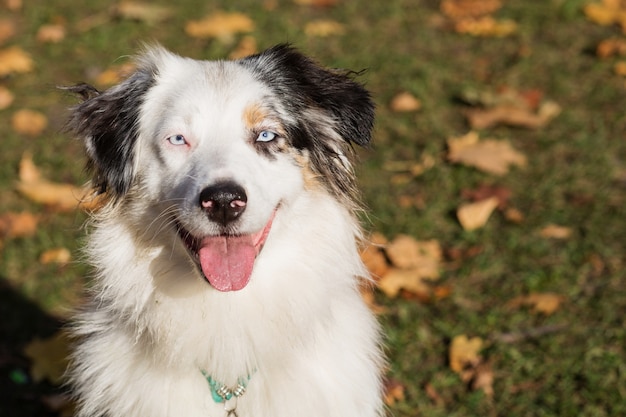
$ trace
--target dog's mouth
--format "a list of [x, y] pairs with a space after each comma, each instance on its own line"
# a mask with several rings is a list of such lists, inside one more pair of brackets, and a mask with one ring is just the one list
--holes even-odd
[[241, 290], [247, 285], [250, 279], [256, 258], [261, 251], [270, 232], [276, 212], [275, 209], [265, 226], [256, 233], [240, 235], [220, 235], [201, 237], [195, 237], [177, 221], [176, 225], [178, 233], [200, 270], [211, 286], [220, 291], [224, 292]]

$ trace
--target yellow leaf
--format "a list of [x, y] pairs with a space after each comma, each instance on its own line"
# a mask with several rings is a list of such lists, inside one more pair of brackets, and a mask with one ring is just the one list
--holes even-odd
[[36, 36], [38, 41], [45, 43], [59, 43], [65, 38], [66, 34], [66, 30], [64, 25], [58, 24], [42, 25], [38, 31]]
[[167, 7], [148, 3], [129, 1], [123, 1], [116, 6], [115, 13], [122, 18], [133, 20], [142, 21], [151, 24], [159, 23], [168, 19], [173, 13], [171, 9]]
[[14, 20], [10, 19], [0, 19], [0, 43], [3, 43], [14, 36], [16, 32], [16, 25]]
[[244, 36], [241, 40], [237, 46], [229, 55], [229, 59], [238, 59], [246, 57], [254, 54], [258, 52], [257, 47], [257, 43], [255, 38], [251, 36]]
[[466, 18], [473, 18], [483, 16], [494, 12], [501, 8], [502, 4], [501, 0], [442, 0], [440, 7], [441, 12], [448, 17], [455, 20]]
[[95, 81], [97, 84], [105, 86], [111, 86], [117, 84], [134, 72], [137, 66], [133, 63], [123, 63], [125, 64], [117, 65], [113, 66], [107, 69], [98, 75]]
[[29, 55], [20, 48], [16, 46], [15, 46], [0, 50], [0, 78], [14, 73], [23, 73], [30, 72], [33, 68], [33, 62]]
[[31, 360], [31, 376], [35, 382], [40, 382], [46, 379], [54, 384], [59, 384], [61, 381], [67, 366], [69, 353], [69, 341], [66, 332], [59, 332], [47, 339], [34, 338], [24, 349], [24, 354]]
[[478, 337], [475, 337], [470, 339], [465, 335], [454, 336], [449, 349], [449, 360], [450, 368], [455, 372], [460, 374], [468, 367], [474, 368], [481, 362], [481, 358], [479, 354], [483, 346], [483, 340]]
[[44, 131], [48, 124], [48, 120], [46, 116], [40, 112], [27, 109], [23, 109], [14, 113], [11, 120], [13, 130], [17, 133], [29, 136], [39, 136]]
[[390, 106], [391, 110], [395, 112], [411, 112], [420, 110], [422, 106], [421, 101], [416, 98], [411, 94], [407, 92], [403, 92], [396, 95], [391, 101]]
[[225, 42], [230, 42], [235, 35], [241, 33], [247, 33], [254, 30], [254, 22], [246, 15], [238, 12], [228, 13], [219, 11], [200, 20], [189, 21], [185, 27], [186, 34], [194, 38], [206, 39], [215, 38]]
[[401, 290], [405, 290], [413, 294], [426, 298], [430, 297], [431, 289], [424, 281], [424, 277], [417, 268], [413, 269], [406, 269], [392, 268], [378, 281], [378, 288], [386, 295], [391, 298], [397, 297]]
[[338, 35], [343, 35], [346, 31], [345, 27], [341, 23], [331, 20], [325, 19], [317, 20], [310, 22], [305, 25], [304, 31], [306, 35], [316, 37], [326, 37]]
[[461, 205], [457, 211], [457, 217], [464, 230], [470, 231], [478, 229], [484, 226], [487, 222], [492, 212], [499, 206], [499, 198], [495, 196], [477, 202]]
[[38, 216], [28, 212], [16, 213], [10, 212], [0, 215], [0, 238], [5, 239], [20, 237], [32, 236], [36, 232], [39, 219]]
[[379, 234], [374, 233], [365, 246], [361, 249], [360, 254], [362, 261], [374, 279], [378, 279], [386, 274], [390, 267], [383, 252], [383, 246], [387, 243], [385, 237]]
[[0, 110], [2, 110], [8, 108], [13, 102], [15, 97], [14, 96], [12, 92], [5, 87], [4, 86], [0, 86]]
[[49, 264], [53, 263], [58, 264], [66, 264], [70, 262], [71, 258], [71, 254], [69, 250], [65, 248], [54, 248], [56, 249], [51, 249], [44, 252], [40, 255], [39, 262], [42, 264]]
[[527, 163], [525, 155], [517, 151], [506, 141], [499, 141], [491, 139], [479, 140], [478, 134], [472, 131], [461, 137], [448, 139], [447, 143], [449, 148], [448, 157], [450, 161], [474, 167], [482, 171], [496, 175], [503, 175], [507, 173], [510, 165], [515, 165], [523, 168]]
[[386, 252], [392, 264], [398, 268], [403, 269], [409, 269], [415, 272], [422, 278], [434, 280], [439, 278], [439, 266], [442, 256], [442, 251], [439, 242], [435, 240], [423, 241], [418, 241], [410, 236], [404, 235], [398, 235], [386, 248]]
[[549, 239], [559, 239], [561, 240], [570, 238], [572, 234], [572, 229], [568, 227], [553, 224], [549, 224], [541, 229], [539, 233], [541, 237]]
[[561, 295], [549, 292], [544, 293], [530, 293], [529, 295], [517, 297], [506, 304], [510, 308], [518, 308], [522, 306], [530, 306], [535, 313], [541, 313], [546, 315], [550, 315], [557, 311], [561, 304], [566, 299]]
[[509, 19], [497, 20], [490, 16], [484, 16], [484, 17], [473, 19], [464, 19], [455, 23], [455, 30], [459, 33], [466, 34], [478, 37], [503, 37], [511, 35], [517, 31], [517, 24], [513, 21]]

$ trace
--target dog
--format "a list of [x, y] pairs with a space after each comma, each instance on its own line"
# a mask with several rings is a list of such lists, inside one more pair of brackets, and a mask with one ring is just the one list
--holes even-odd
[[92, 215], [85, 253], [95, 273], [88, 303], [77, 315], [72, 328], [76, 340], [69, 373], [80, 417], [320, 417], [383, 416], [381, 370], [384, 366], [379, 325], [360, 296], [360, 288], [369, 278], [357, 251], [362, 232], [356, 215], [360, 209], [353, 170], [354, 148], [370, 143], [375, 110], [371, 96], [351, 72], [324, 68], [289, 45], [279, 45], [255, 55], [233, 61], [205, 61], [183, 58], [157, 45], [146, 48], [136, 60], [136, 70], [125, 80], [102, 93], [84, 83], [69, 88], [83, 99], [70, 112], [68, 126], [84, 143], [93, 188], [106, 197], [106, 205]]

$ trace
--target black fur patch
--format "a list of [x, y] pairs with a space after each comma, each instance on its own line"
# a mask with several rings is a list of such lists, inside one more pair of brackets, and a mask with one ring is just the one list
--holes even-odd
[[88, 168], [93, 172], [93, 184], [100, 193], [106, 192], [114, 199], [123, 195], [130, 189], [134, 175], [134, 166], [135, 146], [138, 136], [138, 123], [140, 107], [147, 91], [154, 83], [154, 68], [141, 68], [123, 82], [101, 93], [86, 84], [81, 84], [66, 89], [82, 96], [84, 101], [73, 108], [68, 125], [73, 132], [84, 139], [88, 158]]
[[[259, 80], [271, 88], [279, 99], [286, 102], [288, 110], [298, 122], [284, 125], [293, 146], [299, 149], [308, 149], [314, 169], [328, 184], [335, 194], [352, 197], [354, 190], [354, 179], [349, 168], [345, 166], [337, 151], [341, 151], [345, 156], [350, 155], [352, 142], [363, 147], [369, 144], [374, 121], [375, 109], [369, 93], [363, 86], [353, 80], [348, 72], [325, 69], [290, 46], [282, 44], [239, 61], [241, 65], [251, 70]], [[329, 128], [343, 140], [340, 144], [329, 133]], [[314, 113], [322, 117], [311, 117]]]

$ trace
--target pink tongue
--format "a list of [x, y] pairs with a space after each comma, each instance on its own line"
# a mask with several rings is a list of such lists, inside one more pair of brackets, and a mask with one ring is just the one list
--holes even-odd
[[222, 236], [218, 236], [204, 239], [201, 247], [198, 252], [202, 270], [205, 276], [213, 287], [220, 291], [235, 291], [240, 290], [246, 286], [250, 278], [255, 259], [258, 253], [255, 244], [253, 236], [236, 236], [230, 237]]

